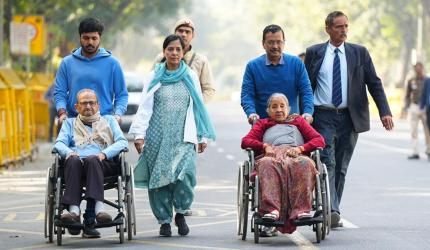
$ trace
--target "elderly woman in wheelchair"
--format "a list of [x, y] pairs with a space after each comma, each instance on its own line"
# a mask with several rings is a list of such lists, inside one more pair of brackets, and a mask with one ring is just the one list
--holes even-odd
[[[63, 124], [53, 149], [65, 160], [64, 165], [64, 174], [65, 190], [60, 202], [68, 209], [61, 214], [61, 219], [62, 225], [75, 225], [81, 223], [80, 216], [80, 205], [82, 197], [82, 187], [85, 187], [85, 198], [87, 201], [87, 208], [84, 217], [83, 237], [93, 238], [100, 237], [100, 234], [95, 228], [96, 223], [108, 223], [112, 222], [112, 217], [104, 211], [104, 176], [118, 175], [120, 171], [118, 164], [111, 160], [121, 152], [128, 147], [128, 143], [121, 131], [117, 122], [113, 116], [101, 116], [99, 112], [99, 105], [96, 94], [93, 90], [87, 89], [83, 89], [77, 95], [77, 101], [75, 107], [79, 114], [76, 118], [69, 118]], [[70, 234], [80, 234], [80, 229], [69, 228]]]
[[290, 110], [289, 104], [285, 94], [275, 93], [270, 96], [267, 107], [269, 118], [258, 120], [247, 135], [242, 140], [241, 148], [249, 148], [256, 152], [254, 176], [258, 176], [259, 182], [260, 202], [259, 211], [263, 221], [268, 222], [283, 221], [283, 227], [277, 227], [281, 233], [292, 233], [297, 228], [293, 221], [312, 217], [312, 193], [314, 189], [317, 171], [313, 160], [307, 156], [311, 151], [326, 146], [323, 137], [317, 132], [299, 115], [288, 115]]

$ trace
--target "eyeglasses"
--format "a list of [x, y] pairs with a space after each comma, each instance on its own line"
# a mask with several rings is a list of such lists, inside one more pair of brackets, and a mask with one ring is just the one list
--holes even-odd
[[279, 46], [283, 45], [285, 42], [286, 41], [281, 40], [277, 40], [279, 41], [265, 41], [266, 44], [270, 46], [278, 45]]
[[99, 103], [96, 101], [87, 101], [85, 102], [79, 102], [79, 105], [85, 107], [89, 105], [92, 107], [96, 105], [97, 104]]

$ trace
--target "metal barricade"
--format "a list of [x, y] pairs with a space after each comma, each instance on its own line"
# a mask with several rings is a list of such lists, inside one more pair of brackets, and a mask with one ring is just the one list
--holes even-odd
[[9, 89], [7, 85], [0, 79], [0, 166], [3, 167], [10, 165], [15, 160], [14, 151], [14, 141], [13, 137], [12, 116], [12, 110], [10, 106], [11, 104]]
[[27, 86], [31, 91], [31, 100], [33, 103], [34, 113], [37, 114], [34, 118], [35, 134], [34, 133], [35, 139], [50, 140], [49, 135], [49, 127], [50, 123], [49, 110], [49, 103], [44, 97], [50, 85], [52, 84], [53, 78], [51, 74], [39, 73], [31, 73], [31, 75], [27, 75], [20, 73], [21, 78], [24, 79]]
[[30, 90], [26, 88], [26, 86], [13, 70], [8, 68], [0, 68], [0, 78], [9, 88], [12, 117], [12, 121], [14, 153], [14, 161], [23, 163], [24, 159], [29, 159], [36, 153], [35, 137], [34, 114]]

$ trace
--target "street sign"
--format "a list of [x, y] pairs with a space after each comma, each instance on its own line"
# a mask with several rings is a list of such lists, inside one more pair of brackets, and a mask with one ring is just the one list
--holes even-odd
[[39, 56], [44, 54], [45, 47], [46, 43], [46, 34], [44, 26], [44, 16], [25, 16], [17, 15], [13, 17], [13, 20], [10, 25], [11, 29], [11, 36], [10, 43], [11, 53], [21, 55], [32, 55]]

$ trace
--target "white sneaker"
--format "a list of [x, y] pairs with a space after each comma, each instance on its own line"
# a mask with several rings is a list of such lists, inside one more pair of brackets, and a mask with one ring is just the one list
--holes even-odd
[[269, 227], [263, 226], [260, 232], [260, 237], [273, 237], [278, 235], [278, 232], [276, 228], [274, 227]]

